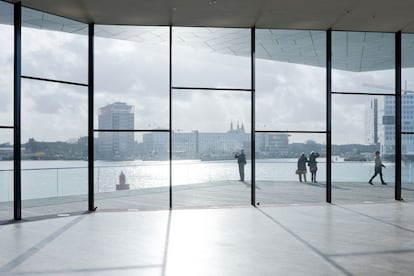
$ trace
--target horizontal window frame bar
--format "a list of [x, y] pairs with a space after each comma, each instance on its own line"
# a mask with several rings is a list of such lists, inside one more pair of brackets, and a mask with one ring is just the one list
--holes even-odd
[[11, 126], [0, 126], [0, 129], [15, 129], [15, 127]]
[[414, 135], [414, 132], [406, 132], [404, 131], [400, 133], [403, 135]]
[[198, 87], [173, 87], [170, 89], [175, 90], [197, 90], [214, 91], [230, 91], [228, 92], [235, 91], [247, 92], [251, 92], [254, 90], [250, 89], [230, 88], [216, 88]]
[[71, 85], [78, 86], [87, 87], [90, 85], [81, 83], [74, 82], [62, 81], [51, 79], [35, 77], [25, 76], [22, 75], [21, 78], [24, 79], [28, 79], [32, 80], [43, 81], [55, 83]]
[[140, 129], [95, 129], [92, 131], [97, 132], [160, 132], [169, 133], [170, 131], [171, 130], [165, 129], [146, 129], [148, 130]]
[[331, 94], [336, 95], [334, 94], [341, 95], [360, 95], [377, 96], [391, 96], [395, 97], [397, 95], [395, 94], [380, 93], [362, 92], [336, 92], [332, 91]]
[[325, 134], [328, 132], [326, 131], [302, 131], [296, 130], [288, 131], [270, 130], [255, 130], [255, 133], [296, 133], [313, 134]]

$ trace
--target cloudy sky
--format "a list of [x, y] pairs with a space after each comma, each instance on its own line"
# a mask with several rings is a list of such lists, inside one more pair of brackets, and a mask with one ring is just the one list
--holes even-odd
[[[229, 90], [234, 89], [251, 89], [250, 58], [218, 53], [202, 47], [196, 49], [185, 45], [178, 37], [174, 37], [172, 77], [174, 87], [184, 87], [228, 88], [228, 91], [173, 90], [172, 101], [173, 130], [182, 131], [223, 132], [229, 130], [230, 122], [244, 124], [245, 129], [250, 129], [250, 92]], [[96, 37], [95, 45], [95, 129], [97, 125], [98, 108], [117, 101], [133, 105], [135, 109], [135, 129], [169, 129], [169, 60], [168, 37], [155, 41], [130, 41]], [[324, 68], [257, 58], [256, 67], [256, 130], [295, 131], [325, 131], [326, 87], [325, 81], [326, 73]], [[87, 135], [87, 87], [77, 86], [22, 79], [22, 141], [26, 142], [31, 136], [40, 141], [65, 141]], [[22, 39], [22, 74], [28, 76], [54, 79], [87, 84], [87, 36], [28, 28], [24, 28]], [[353, 96], [333, 95], [333, 143], [365, 143], [365, 108], [373, 96]], [[361, 73], [354, 73], [335, 70], [333, 74], [333, 90], [343, 92], [369, 92], [388, 93], [394, 84], [394, 72], [390, 70]], [[0, 125], [12, 125], [12, 44], [12, 30], [10, 26], [0, 25], [0, 46], [0, 83]], [[298, 142], [313, 139], [324, 144], [324, 135], [304, 135], [296, 134], [290, 138]], [[1, 130], [0, 140], [7, 141], [11, 134]]]

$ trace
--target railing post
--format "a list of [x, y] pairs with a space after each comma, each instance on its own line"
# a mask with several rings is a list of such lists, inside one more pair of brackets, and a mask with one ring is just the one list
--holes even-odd
[[59, 168], [56, 168], [56, 192], [58, 198], [59, 196]]

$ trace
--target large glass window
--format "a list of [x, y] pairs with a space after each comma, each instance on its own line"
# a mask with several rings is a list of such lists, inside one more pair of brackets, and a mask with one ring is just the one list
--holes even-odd
[[0, 21], [0, 43], [1, 47], [0, 54], [0, 120], [0, 126], [13, 126], [13, 83], [14, 79], [13, 75], [14, 71], [14, 66], [13, 62], [14, 54], [14, 37], [13, 14], [13, 5], [4, 2], [0, 2], [0, 8], [1, 12]]
[[169, 27], [104, 26], [97, 25], [95, 40], [95, 115], [95, 126], [101, 129], [122, 129], [122, 126], [109, 125], [98, 121], [104, 111], [104, 107], [116, 103], [125, 103], [133, 108], [134, 123], [129, 129], [168, 129], [169, 123]]
[[381, 93], [394, 94], [395, 88], [395, 35], [391, 33], [365, 32], [346, 32], [336, 31], [332, 33], [332, 90], [336, 92], [373, 93]]
[[402, 194], [401, 192], [402, 197], [405, 201], [414, 202], [414, 135], [410, 134], [405, 134], [407, 135], [402, 135], [402, 189]]
[[272, 133], [256, 133], [256, 203], [261, 205], [268, 204], [320, 203], [325, 201], [326, 187], [326, 134]]
[[326, 131], [326, 116], [326, 36], [324, 31], [317, 31], [281, 30], [257, 29], [256, 35], [256, 130], [303, 131]]
[[332, 104], [332, 152], [334, 160], [332, 167], [332, 193], [334, 202], [367, 202], [394, 200], [395, 163], [395, 35], [391, 33], [359, 32], [332, 32], [332, 85], [333, 89]]
[[402, 173], [402, 198], [407, 201], [413, 201], [414, 199], [414, 142], [414, 34], [402, 34], [402, 93], [401, 97], [402, 107], [401, 119], [402, 127]]
[[13, 217], [14, 186], [13, 177], [13, 130], [5, 129], [0, 129], [0, 222], [7, 220], [11, 220]]
[[[366, 202], [389, 201], [394, 200], [395, 158], [395, 96], [333, 95], [332, 140], [332, 153], [333, 157], [332, 172], [332, 194], [334, 202]], [[376, 151], [384, 167], [376, 160]], [[384, 181], [388, 185], [381, 185]], [[371, 179], [377, 171], [375, 178]], [[383, 176], [382, 181], [379, 171]]]
[[95, 30], [95, 91], [94, 100], [95, 144], [95, 205], [102, 209], [128, 209], [169, 208], [169, 203], [169, 101], [169, 27], [148, 27], [96, 25]]
[[173, 40], [172, 38], [173, 53], [172, 74], [174, 87], [191, 87], [214, 88], [247, 89], [251, 89], [251, 50], [251, 38], [249, 29], [233, 28], [210, 28], [178, 27], [173, 29]]
[[[99, 141], [95, 146], [98, 153], [106, 152], [104, 158], [99, 158], [94, 162], [95, 178], [95, 205], [102, 209], [152, 209], [167, 208], [169, 205], [169, 156], [168, 152], [169, 144], [169, 134], [166, 132], [140, 132], [136, 133], [132, 132], [108, 132], [100, 131], [96, 133], [95, 140]], [[128, 151], [129, 155], [127, 156], [122, 155], [122, 150], [123, 146]], [[121, 151], [121, 156], [117, 153]]]
[[[324, 202], [326, 191], [326, 167], [325, 163], [326, 143], [326, 77], [326, 34], [322, 31], [292, 30], [258, 29], [256, 33], [256, 96], [256, 193], [256, 201], [261, 204], [315, 202]], [[317, 169], [312, 178], [307, 161], [312, 151], [312, 157], [319, 155]], [[298, 160], [303, 152], [303, 156], [299, 174], [298, 167]]]
[[[173, 207], [241, 205], [250, 204], [251, 162], [250, 146], [251, 142], [250, 103], [250, 93], [243, 91], [227, 91], [173, 90], [173, 112], [172, 116], [173, 126], [173, 169], [172, 174], [173, 186]], [[240, 174], [238, 165], [239, 159], [235, 158], [236, 154], [240, 154], [243, 149], [247, 165], [243, 161], [241, 165], [242, 174]]]
[[14, 66], [13, 62], [14, 56], [14, 22], [13, 18], [14, 12], [13, 5], [0, 1], [0, 89], [0, 222], [7, 221], [13, 219], [14, 186], [13, 175], [13, 160], [14, 156], [13, 147], [13, 111], [14, 89], [13, 85], [14, 79]]
[[[21, 93], [22, 103], [21, 107], [22, 173], [22, 217], [32, 217], [85, 211], [87, 207], [88, 175], [87, 164], [87, 130], [88, 118], [87, 57], [88, 49], [87, 24], [76, 22], [44, 13], [22, 8], [22, 70]], [[76, 85], [66, 83], [75, 81]]]
[[88, 76], [88, 41], [87, 37], [88, 33], [88, 25], [86, 24], [34, 10], [22, 7], [22, 75], [26, 76], [79, 83], [86, 84]]
[[23, 79], [22, 84], [22, 191], [23, 217], [30, 216], [39, 216], [78, 211], [83, 211], [87, 209], [87, 139], [87, 88], [85, 87], [42, 81]]
[[172, 141], [173, 167], [172, 171], [173, 191], [173, 207], [179, 207], [246, 205], [250, 204], [251, 162], [251, 49], [250, 42], [251, 34], [249, 29], [203, 28], [181, 28], [173, 28], [172, 63], [173, 88], [172, 93]]

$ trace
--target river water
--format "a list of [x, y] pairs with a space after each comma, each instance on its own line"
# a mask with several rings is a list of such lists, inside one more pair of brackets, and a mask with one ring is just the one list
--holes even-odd
[[[86, 194], [88, 189], [87, 166], [87, 161], [22, 161], [22, 198], [27, 199]], [[137, 160], [135, 161], [115, 162], [95, 161], [95, 192], [102, 192], [114, 191], [116, 186], [119, 182], [119, 174], [123, 172], [131, 189], [136, 189], [169, 186], [169, 161], [145, 161]], [[216, 161], [180, 160], [172, 163], [172, 185], [182, 185], [239, 179], [236, 160]], [[265, 159], [256, 161], [256, 180], [277, 181], [297, 181], [295, 173], [297, 165], [297, 159]], [[332, 176], [333, 182], [367, 182], [373, 172], [374, 162], [346, 162], [339, 158], [335, 158], [336, 161], [332, 164]], [[13, 197], [13, 182], [12, 161], [0, 161], [0, 201], [10, 201]], [[413, 162], [403, 163], [403, 182], [411, 184], [414, 179]], [[387, 167], [384, 171], [384, 177], [387, 182], [394, 183], [394, 171], [395, 167], [393, 163], [384, 163]], [[324, 158], [319, 158], [318, 171], [318, 181], [325, 182], [326, 164]], [[251, 164], [249, 159], [246, 168], [246, 180], [250, 181]]]

